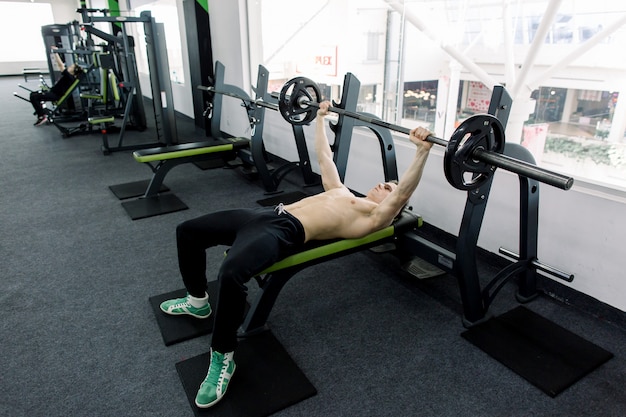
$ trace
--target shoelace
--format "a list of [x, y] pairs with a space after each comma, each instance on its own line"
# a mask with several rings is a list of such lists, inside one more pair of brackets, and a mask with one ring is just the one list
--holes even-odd
[[186, 308], [191, 307], [191, 305], [188, 300], [185, 300], [185, 301], [178, 303], [172, 306], [171, 308]]
[[275, 208], [275, 212], [276, 211], [278, 215], [280, 215], [286, 212], [285, 208], [284, 210], [284, 205], [283, 203], [279, 203]]
[[227, 368], [224, 364], [223, 361], [224, 356], [220, 355], [213, 354], [211, 362], [209, 371], [205, 380], [206, 381], [218, 386], [222, 383], [224, 378], [224, 374]]

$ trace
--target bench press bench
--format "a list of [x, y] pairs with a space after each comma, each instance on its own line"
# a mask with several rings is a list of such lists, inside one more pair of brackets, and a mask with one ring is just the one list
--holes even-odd
[[[240, 330], [240, 336], [248, 336], [267, 330], [266, 323], [272, 308], [282, 288], [294, 275], [308, 267], [386, 243], [393, 242], [403, 235], [419, 228], [423, 223], [422, 217], [406, 209], [389, 226], [360, 238], [350, 239], [340, 239], [308, 242], [301, 251], [285, 257], [259, 273], [255, 278], [260, 288], [247, 313]], [[199, 320], [185, 316], [170, 316], [162, 313], [159, 307], [160, 303], [168, 299], [186, 296], [186, 291], [182, 289], [151, 297], [149, 302], [153, 307], [165, 344], [168, 345], [212, 332], [212, 320]], [[208, 291], [210, 299], [216, 300], [217, 291], [217, 280], [208, 283]], [[186, 328], [180, 324], [186, 321], [198, 325]]]
[[[216, 95], [210, 107], [210, 118], [211, 132], [209, 140], [172, 145], [138, 149], [132, 154], [137, 162], [148, 164], [154, 174], [151, 179], [115, 185], [109, 187], [118, 199], [123, 200], [139, 197], [133, 201], [122, 201], [122, 206], [133, 220], [164, 214], [187, 209], [186, 205], [173, 194], [158, 194], [169, 190], [163, 183], [166, 174], [175, 166], [186, 163], [194, 163], [199, 166], [204, 162], [210, 168], [217, 166], [223, 166], [225, 162], [231, 161], [242, 155], [251, 145], [251, 138], [232, 137], [221, 130], [220, 126], [222, 110], [222, 95]], [[247, 93], [237, 86], [224, 83], [225, 68], [218, 60], [215, 70], [215, 87], [221, 91], [226, 91], [237, 96], [248, 97]], [[256, 120], [257, 126], [262, 124], [262, 120]], [[250, 109], [246, 109], [250, 118]]]
[[360, 238], [352, 239], [340, 239], [328, 241], [311, 241], [306, 244], [304, 250], [289, 256], [277, 262], [263, 271], [255, 278], [259, 284], [260, 290], [249, 310], [240, 329], [239, 335], [245, 337], [266, 330], [266, 321], [281, 290], [288, 281], [298, 272], [310, 266], [321, 263], [395, 240], [397, 236], [414, 230], [422, 226], [422, 217], [407, 210], [403, 210], [400, 216], [390, 226]]
[[165, 177], [169, 171], [178, 165], [195, 162], [219, 159], [223, 161], [232, 160], [236, 158], [238, 150], [249, 147], [250, 140], [246, 138], [220, 138], [207, 141], [189, 143], [153, 148], [137, 150], [132, 153], [135, 161], [147, 164], [154, 174], [150, 180], [111, 186], [110, 189], [121, 199], [142, 196], [138, 199], [121, 203], [133, 220], [186, 209], [187, 207], [180, 199], [173, 194], [158, 194], [168, 189], [163, 184]]

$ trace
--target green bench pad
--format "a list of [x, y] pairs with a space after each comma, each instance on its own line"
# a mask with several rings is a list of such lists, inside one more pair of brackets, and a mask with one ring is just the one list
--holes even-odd
[[209, 141], [198, 142], [182, 144], [170, 146], [138, 150], [133, 153], [134, 159], [138, 162], [144, 163], [189, 157], [206, 154], [233, 151], [242, 148], [248, 147], [250, 140], [246, 138], [230, 138], [226, 139], [216, 139]]
[[114, 116], [107, 116], [105, 117], [92, 117], [88, 118], [88, 122], [91, 124], [108, 123], [112, 123], [116, 120]]
[[399, 218], [395, 220], [393, 224], [385, 228], [360, 238], [352, 239], [343, 239], [327, 241], [314, 241], [307, 243], [305, 250], [289, 256], [277, 262], [260, 273], [262, 275], [293, 267], [330, 256], [337, 256], [343, 252], [355, 249], [361, 247], [373, 246], [373, 244], [401, 233], [421, 227], [423, 222], [421, 216], [405, 210]]
[[105, 98], [101, 95], [97, 94], [81, 93], [80, 96], [80, 97], [84, 99], [102, 100]]
[[60, 98], [55, 102], [54, 102], [57, 107], [61, 105], [74, 90], [80, 82], [80, 79], [76, 78], [70, 86]]

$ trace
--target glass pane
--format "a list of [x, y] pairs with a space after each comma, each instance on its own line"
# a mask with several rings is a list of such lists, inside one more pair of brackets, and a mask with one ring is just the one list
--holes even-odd
[[[184, 84], [185, 80], [184, 75], [182, 53], [182, 48], [178, 18], [178, 11], [176, 5], [176, 0], [159, 0], [133, 8], [137, 16], [143, 11], [150, 11], [152, 16], [157, 23], [163, 23], [167, 45], [167, 52], [170, 71], [170, 78], [173, 83]], [[138, 67], [140, 72], [147, 73], [148, 69], [144, 42], [136, 42], [141, 51], [141, 57], [138, 57]], [[137, 25], [137, 30], [140, 34], [142, 40], [144, 36], [142, 25]]]
[[2, 62], [36, 61], [45, 61], [48, 52], [45, 48], [42, 36], [41, 27], [45, 25], [55, 24], [50, 3], [0, 2], [0, 38], [4, 40], [2, 47]]
[[[304, 76], [313, 80], [321, 87], [326, 99], [338, 99], [346, 72], [354, 73], [368, 93], [360, 94], [359, 108], [375, 114], [380, 114], [382, 96], [376, 96], [380, 90], [385, 53], [385, 40], [387, 8], [383, 0], [364, 0], [360, 2], [342, 0], [338, 1], [318, 0], [266, 0], [261, 3], [260, 15], [249, 16], [250, 19], [257, 19], [261, 27], [263, 64], [270, 70], [270, 85], [273, 91], [278, 91], [286, 81], [298, 76]], [[363, 30], [347, 31], [338, 31], [334, 29], [343, 27], [361, 28]]]
[[430, 80], [428, 81], [420, 81], [404, 82], [404, 93], [402, 107], [403, 113], [404, 125], [410, 124], [407, 119], [414, 121], [421, 121], [420, 125], [424, 126], [430, 130], [434, 130], [436, 108], [438, 89], [438, 80]]
[[524, 127], [522, 144], [531, 150], [540, 165], [584, 178], [593, 179], [608, 184], [626, 187], [626, 141], [623, 134], [611, 131], [616, 108], [620, 96], [618, 92], [541, 87], [531, 94], [536, 100], [536, 109]]

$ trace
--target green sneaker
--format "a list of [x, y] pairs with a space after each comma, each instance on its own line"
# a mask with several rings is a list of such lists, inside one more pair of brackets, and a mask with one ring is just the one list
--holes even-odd
[[208, 408], [212, 406], [222, 399], [226, 392], [231, 378], [234, 373], [236, 366], [233, 357], [234, 352], [230, 352], [223, 354], [211, 349], [211, 358], [209, 368], [207, 375], [199, 389], [194, 403], [200, 408]]
[[186, 297], [164, 301], [160, 305], [160, 309], [165, 313], [171, 315], [190, 315], [197, 318], [204, 319], [209, 317], [212, 311], [209, 303], [202, 307], [198, 308], [192, 306], [189, 300], [189, 294]]

